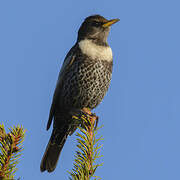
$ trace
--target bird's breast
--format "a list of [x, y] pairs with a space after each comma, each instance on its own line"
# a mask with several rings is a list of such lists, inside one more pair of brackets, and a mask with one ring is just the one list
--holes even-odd
[[63, 86], [61, 90], [61, 98], [62, 106], [65, 107], [72, 107], [77, 108], [88, 107], [92, 109], [96, 107], [102, 100], [104, 97], [108, 89], [110, 83], [112, 71], [112, 62], [103, 61], [97, 60], [92, 60], [87, 56], [82, 55], [77, 57], [78, 58], [72, 65], [65, 75], [64, 78]]

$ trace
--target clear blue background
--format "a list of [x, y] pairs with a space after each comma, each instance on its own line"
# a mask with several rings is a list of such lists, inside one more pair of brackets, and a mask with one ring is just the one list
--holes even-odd
[[19, 124], [23, 125], [27, 130], [23, 155], [20, 160], [16, 177], [26, 180], [37, 179], [59, 179], [63, 180], [68, 179], [67, 169], [71, 171], [76, 142], [74, 135], [68, 138], [56, 170], [52, 174], [40, 173], [39, 165], [51, 132], [45, 130], [51, 101], [59, 71], [65, 56], [76, 40], [78, 28], [86, 16], [99, 13], [107, 18], [121, 18], [120, 22], [113, 26], [109, 38], [109, 43], [113, 49], [114, 59], [113, 79], [108, 93], [103, 102], [94, 112], [100, 116], [100, 123], [105, 126], [100, 132], [104, 138], [104, 145], [102, 150], [104, 165], [97, 170], [97, 175], [101, 176], [103, 180], [117, 179], [122, 180], [180, 180], [180, 69], [180, 5], [178, 0], [153, 0], [149, 1], [139, 0], [108, 0], [104, 1], [96, 0], [87, 1], [83, 0], [52, 0], [0, 0], [0, 120], [8, 127]]

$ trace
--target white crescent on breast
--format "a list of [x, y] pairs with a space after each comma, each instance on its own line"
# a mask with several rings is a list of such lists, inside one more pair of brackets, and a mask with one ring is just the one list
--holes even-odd
[[84, 39], [86, 40], [82, 40], [78, 43], [79, 45], [80, 50], [81, 48], [82, 53], [90, 57], [92, 58], [90, 59], [99, 60], [104, 60], [110, 62], [112, 61], [112, 51], [110, 47], [108, 46], [104, 46], [98, 45], [91, 41], [92, 40]]

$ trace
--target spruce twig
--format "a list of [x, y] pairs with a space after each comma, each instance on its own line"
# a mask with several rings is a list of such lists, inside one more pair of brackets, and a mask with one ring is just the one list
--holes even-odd
[[[76, 133], [77, 139], [77, 146], [78, 150], [76, 151], [75, 158], [72, 171], [68, 173], [72, 176], [68, 179], [73, 180], [90, 180], [91, 178], [96, 179], [100, 179], [99, 177], [95, 176], [94, 175], [97, 168], [103, 164], [96, 164], [96, 160], [101, 157], [100, 154], [100, 148], [103, 147], [99, 145], [99, 141], [103, 139], [101, 137], [97, 139], [96, 137], [97, 131], [100, 128], [95, 128], [96, 116], [86, 116], [82, 115], [80, 120], [83, 122], [81, 127], [80, 125], [79, 130], [81, 131]], [[78, 119], [80, 119], [79, 118], [75, 116], [72, 118]]]
[[22, 148], [22, 143], [24, 140], [25, 130], [20, 126], [19, 125], [15, 127], [15, 125], [13, 128], [9, 128], [9, 133], [6, 133], [3, 123], [0, 126], [0, 179], [14, 179], [14, 175], [17, 170], [16, 166], [18, 162], [18, 158], [19, 158], [21, 154], [20, 154], [23, 149]]

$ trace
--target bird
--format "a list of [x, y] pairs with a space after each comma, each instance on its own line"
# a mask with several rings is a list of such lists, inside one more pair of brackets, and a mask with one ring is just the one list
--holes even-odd
[[112, 25], [119, 21], [119, 19], [114, 19], [108, 20], [102, 16], [97, 14], [98, 15], [92, 15], [85, 18], [78, 31], [77, 41], [67, 54], [64, 61], [59, 74], [56, 86], [54, 93], [49, 115], [47, 126], [47, 131], [50, 127], [53, 120], [53, 128], [52, 133], [47, 146], [40, 165], [40, 171], [42, 172], [46, 171], [50, 173], [55, 170], [60, 154], [68, 136], [73, 134], [74, 130], [72, 116], [72, 112], [81, 111], [91, 115], [91, 111], [99, 105], [103, 99], [109, 87], [112, 75], [113, 60], [112, 51], [111, 47], [108, 44], [107, 40], [111, 25]]

